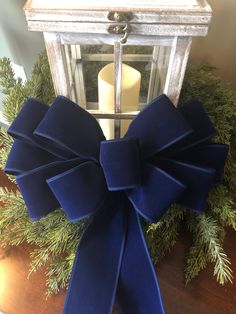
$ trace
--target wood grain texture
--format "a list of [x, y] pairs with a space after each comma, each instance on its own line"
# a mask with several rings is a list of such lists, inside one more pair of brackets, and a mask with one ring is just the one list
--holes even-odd
[[56, 33], [49, 32], [49, 33], [46, 32], [42, 35], [44, 35], [45, 45], [46, 49], [52, 77], [54, 87], [56, 95], [62, 95], [68, 97], [70, 97], [70, 84], [67, 69], [65, 52], [63, 47], [61, 44], [60, 40], [60, 36]]
[[175, 106], [179, 105], [178, 104], [179, 97], [182, 86], [186, 68], [190, 50], [192, 41], [192, 37], [175, 37], [175, 43], [172, 45], [169, 64], [167, 74], [164, 90], [163, 92], [169, 97]]
[[[162, 293], [166, 314], [197, 314], [201, 313], [220, 314], [236, 314], [236, 284], [228, 284], [222, 287], [218, 285], [213, 277], [213, 267], [209, 266], [191, 283], [185, 288], [183, 276], [183, 266], [185, 262], [184, 256], [191, 242], [191, 236], [184, 228], [177, 243], [172, 252], [163, 259], [157, 267], [157, 274]], [[27, 278], [30, 260], [29, 254], [33, 247], [21, 245], [22, 246], [10, 249], [5, 256], [0, 257], [0, 310], [7, 314], [30, 314], [34, 313], [41, 314], [56, 314], [61, 313], [64, 301], [65, 291], [46, 300], [45, 278], [44, 269], [34, 274], [28, 279]], [[225, 249], [231, 260], [234, 273], [236, 273], [236, 252], [235, 247], [236, 233], [228, 229], [225, 241]], [[9, 186], [9, 183], [4, 175], [0, 172], [0, 185]], [[113, 314], [119, 314], [118, 309], [116, 308]]]

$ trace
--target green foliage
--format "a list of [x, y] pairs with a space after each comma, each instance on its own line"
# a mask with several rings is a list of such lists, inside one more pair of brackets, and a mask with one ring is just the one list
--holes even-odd
[[25, 86], [27, 90], [28, 95], [27, 97], [31, 96], [36, 98], [43, 102], [44, 103], [49, 104], [54, 100], [55, 96], [50, 70], [49, 63], [48, 64], [47, 54], [43, 51], [38, 57], [33, 69], [31, 80], [27, 81]]
[[210, 214], [215, 219], [219, 222], [221, 226], [228, 227], [226, 226], [231, 227], [236, 231], [236, 211], [235, 204], [232, 199], [231, 197], [231, 193], [228, 193], [227, 187], [222, 184], [220, 184], [211, 189], [208, 198], [208, 206], [206, 210], [206, 213]]
[[17, 81], [14, 77], [14, 72], [12, 68], [10, 59], [9, 59], [5, 57], [0, 59], [0, 82], [1, 90], [5, 95], [9, 95], [9, 92], [10, 94], [12, 88], [14, 87], [17, 82]]
[[[224, 227], [230, 227], [236, 230], [236, 210], [234, 200], [236, 188], [236, 94], [223, 84], [221, 80], [213, 75], [213, 69], [208, 67], [189, 66], [186, 74], [180, 101], [184, 102], [195, 97], [201, 101], [219, 132], [215, 141], [230, 144], [230, 151], [225, 170], [224, 180], [210, 191], [205, 212], [197, 214], [175, 205], [171, 206], [158, 223], [154, 224], [144, 224], [144, 231], [154, 264], [171, 250], [176, 242], [182, 223], [186, 223], [193, 238], [193, 242], [186, 257], [185, 276], [186, 283], [190, 282], [210, 262], [214, 263], [214, 274], [220, 284], [232, 281], [232, 273], [229, 260], [223, 249]], [[33, 223], [28, 217], [27, 210], [20, 192], [9, 191], [2, 188], [0, 192], [0, 242], [3, 247], [16, 246], [24, 242], [35, 245], [31, 255], [32, 260], [30, 269], [30, 273], [36, 271], [42, 266], [46, 266], [48, 295], [56, 293], [61, 289], [67, 287], [75, 255], [76, 249], [82, 233], [89, 222], [69, 223], [61, 208]], [[14, 79], [14, 73], [11, 67], [9, 59], [0, 59], [0, 83], [6, 96], [4, 107], [4, 117], [10, 122], [14, 119], [23, 103], [30, 95], [46, 103], [50, 103], [55, 97], [46, 53], [41, 53], [32, 73], [32, 78], [24, 84], [20, 81]], [[7, 134], [5, 129], [0, 130], [0, 164], [3, 168], [13, 140]]]
[[209, 216], [204, 213], [199, 214], [194, 214], [190, 219], [188, 225], [190, 230], [193, 234], [193, 245], [190, 249], [188, 254], [186, 266], [185, 271], [185, 277], [186, 283], [190, 282], [199, 272], [202, 269], [206, 266], [208, 262], [215, 262], [214, 271], [214, 275], [216, 275], [218, 282], [223, 285], [227, 282], [232, 282], [232, 271], [230, 268], [230, 262], [222, 247], [224, 235], [225, 233], [223, 227], [215, 220]]
[[50, 103], [54, 99], [55, 95], [51, 77], [49, 65], [47, 60], [47, 56], [45, 52], [42, 52], [39, 56], [37, 61], [34, 66], [31, 79], [27, 81], [24, 85], [21, 80], [16, 80], [14, 77], [14, 72], [11, 66], [10, 60], [8, 58], [4, 58], [0, 59], [0, 83], [2, 90], [6, 97], [3, 108], [3, 114], [6, 120], [10, 123], [12, 122], [21, 108], [25, 100], [30, 97], [34, 97], [45, 103]]
[[[28, 95], [25, 90], [24, 84], [23, 86], [21, 82], [16, 82], [16, 84], [11, 88], [11, 92], [7, 96], [5, 103], [3, 107], [3, 115], [7, 122], [11, 123], [14, 119], [21, 108], [23, 103], [24, 103], [25, 99], [27, 99]], [[14, 111], [13, 109], [14, 107]]]
[[69, 255], [65, 256], [63, 256], [53, 261], [49, 266], [46, 273], [47, 278], [46, 281], [46, 285], [48, 289], [47, 293], [47, 297], [54, 293], [58, 293], [61, 289], [67, 288], [74, 261], [75, 256], [75, 252], [73, 252]]
[[4, 128], [0, 128], [0, 168], [3, 169], [8, 157], [9, 152], [13, 142], [13, 139], [6, 133], [6, 129]]
[[28, 216], [27, 209], [20, 193], [10, 191], [4, 188], [0, 188], [0, 198], [2, 205], [0, 208], [0, 243], [3, 248], [10, 246], [17, 246], [24, 242], [36, 246], [31, 253], [31, 258], [30, 273], [37, 271], [41, 266], [46, 266], [48, 294], [56, 293], [67, 286], [77, 246], [81, 236], [89, 221], [85, 221], [76, 223], [70, 223], [61, 209], [56, 210], [38, 221], [31, 221]]
[[170, 251], [176, 242], [179, 233], [180, 225], [185, 215], [185, 209], [181, 208], [182, 207], [176, 205], [172, 205], [164, 215], [158, 223], [152, 224], [147, 227], [147, 231], [146, 236], [147, 244], [149, 248], [151, 256], [154, 263], [157, 263], [166, 253]]

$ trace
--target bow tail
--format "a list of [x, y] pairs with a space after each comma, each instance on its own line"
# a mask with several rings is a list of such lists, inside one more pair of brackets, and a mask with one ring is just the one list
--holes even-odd
[[150, 258], [143, 234], [138, 215], [133, 209], [129, 209], [128, 226], [126, 241], [119, 280], [117, 295], [119, 305], [123, 314], [128, 314], [132, 313], [139, 314], [163, 314], [164, 312], [159, 287], [156, 276], [155, 271]]
[[[64, 314], [86, 313], [87, 314], [111, 314], [115, 298], [123, 253], [126, 234], [127, 216], [123, 209], [123, 203], [117, 200], [106, 206], [95, 215], [91, 223], [86, 230], [79, 244], [72, 272], [69, 286], [63, 311]], [[117, 203], [119, 205], [113, 205]]]

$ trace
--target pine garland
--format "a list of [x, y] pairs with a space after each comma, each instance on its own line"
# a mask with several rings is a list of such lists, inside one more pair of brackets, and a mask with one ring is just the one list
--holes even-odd
[[146, 239], [152, 259], [155, 264], [160, 261], [162, 257], [164, 257], [166, 253], [170, 252], [172, 248], [175, 244], [177, 240], [180, 231], [181, 223], [184, 219], [186, 210], [176, 205], [172, 205], [168, 210], [163, 216], [159, 222], [152, 224], [148, 225], [146, 233]]
[[[158, 223], [149, 225], [144, 222], [144, 231], [154, 264], [172, 249], [177, 240], [181, 226], [184, 222], [192, 235], [193, 242], [186, 257], [186, 263], [184, 271], [186, 284], [190, 282], [209, 262], [214, 263], [214, 274], [221, 285], [232, 281], [232, 272], [229, 259], [223, 249], [223, 242], [225, 234], [225, 227], [232, 227], [236, 232], [236, 207], [234, 201], [236, 186], [236, 95], [229, 87], [224, 85], [220, 79], [214, 75], [214, 69], [202, 66], [189, 66], [185, 78], [180, 101], [183, 102], [196, 97], [204, 104], [205, 108], [219, 132], [214, 142], [221, 142], [230, 144], [230, 152], [226, 163], [224, 180], [217, 186], [212, 189], [209, 195], [207, 206], [204, 213], [197, 213], [191, 212], [176, 205], [172, 205]], [[61, 208], [57, 210], [36, 222], [32, 222], [28, 217], [27, 210], [21, 195], [18, 191], [10, 191], [4, 188], [0, 188], [0, 242], [2, 247], [16, 246], [25, 243], [33, 244], [35, 248], [31, 251], [31, 260], [30, 273], [37, 271], [41, 266], [46, 266], [46, 270], [48, 294], [57, 293], [62, 289], [67, 287], [78, 242], [88, 222], [69, 223]], [[0, 84], [6, 97], [3, 108], [3, 115], [9, 123], [13, 120], [27, 98], [33, 96], [46, 103], [50, 103], [55, 97], [46, 53], [41, 53], [33, 71], [31, 79], [24, 84], [19, 80], [15, 79], [10, 60], [6, 58], [0, 59]], [[7, 134], [5, 129], [0, 130], [0, 166], [4, 167], [13, 140]]]
[[201, 269], [205, 268], [208, 262], [215, 262], [214, 273], [217, 277], [217, 281], [222, 285], [226, 282], [232, 282], [233, 277], [232, 275], [232, 271], [230, 268], [230, 263], [229, 259], [225, 253], [222, 246], [225, 233], [223, 227], [215, 220], [211, 217], [206, 215], [205, 213], [197, 214], [191, 216], [188, 222], [189, 230], [194, 234], [193, 245], [189, 251], [185, 271], [185, 277], [186, 283], [190, 282], [197, 275]]
[[38, 221], [31, 221], [28, 217], [27, 209], [20, 193], [10, 191], [4, 188], [0, 188], [0, 198], [2, 205], [0, 208], [0, 242], [2, 247], [6, 248], [10, 246], [17, 246], [23, 243], [31, 244], [37, 246], [30, 254], [31, 258], [30, 273], [37, 271], [41, 266], [46, 266], [46, 273], [47, 279], [46, 283], [48, 290], [47, 294], [57, 293], [61, 289], [67, 287], [76, 249], [80, 238], [89, 221], [74, 223], [70, 223], [61, 209], [56, 210]]

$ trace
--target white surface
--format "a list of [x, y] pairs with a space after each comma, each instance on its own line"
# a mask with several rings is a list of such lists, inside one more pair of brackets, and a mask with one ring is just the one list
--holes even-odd
[[[0, 112], [0, 127], [5, 126], [5, 127], [9, 126], [9, 124], [4, 118], [1, 111]], [[1, 314], [1, 311], [0, 313]]]
[[97, 8], [104, 9], [108, 8], [110, 9], [119, 7], [128, 8], [137, 8], [142, 10], [146, 8], [148, 9], [153, 8], [154, 10], [159, 7], [162, 8], [168, 7], [173, 8], [192, 8], [192, 9], [196, 8], [205, 7], [204, 1], [194, 0], [112, 0], [114, 1], [106, 0], [99, 1], [97, 0], [86, 0], [88, 1], [80, 0], [49, 0], [51, 1], [45, 0], [29, 0], [26, 5], [26, 8], [43, 9], [80, 9], [78, 8], [91, 9]]
[[32, 69], [38, 54], [44, 49], [43, 38], [42, 34], [29, 32], [27, 29], [27, 26], [22, 8], [26, 0], [0, 0], [0, 57], [8, 57], [15, 63], [20, 65], [24, 67], [27, 77], [30, 77]]
[[17, 64], [16, 64], [13, 62], [11, 62], [11, 65], [13, 69], [15, 76], [14, 74], [15, 79], [20, 78], [22, 81], [23, 82], [27, 81], [26, 80], [26, 76], [23, 66], [21, 66]]

